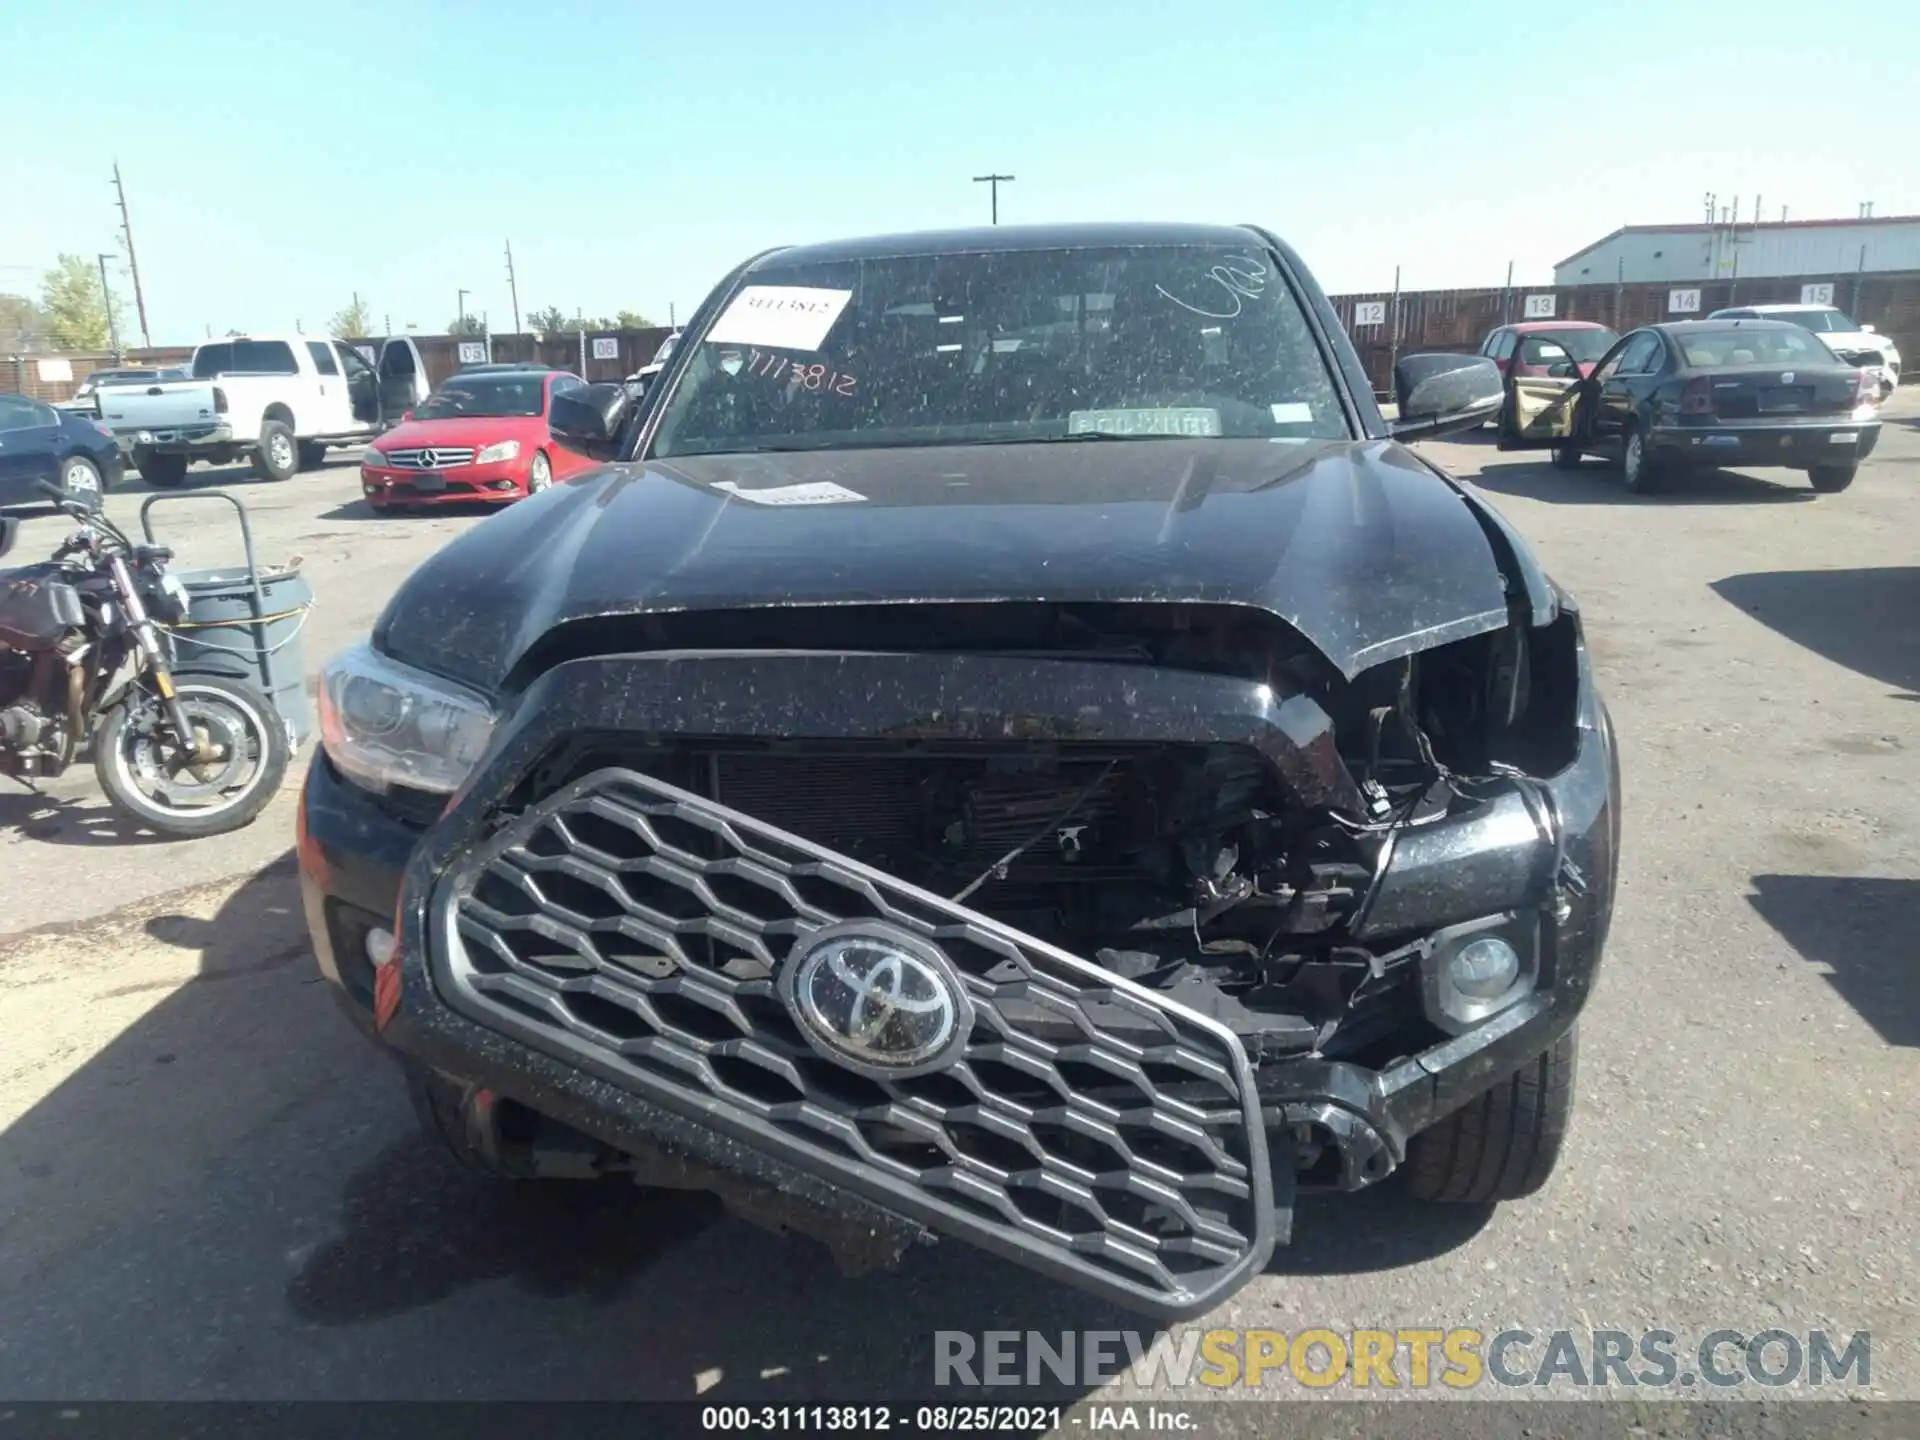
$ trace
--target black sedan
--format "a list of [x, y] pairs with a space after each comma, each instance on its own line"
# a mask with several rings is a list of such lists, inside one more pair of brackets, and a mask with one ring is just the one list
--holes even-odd
[[1552, 445], [1557, 466], [1576, 469], [1587, 454], [1600, 454], [1621, 464], [1629, 491], [1648, 493], [1682, 471], [1733, 465], [1778, 467], [1805, 471], [1816, 491], [1830, 494], [1846, 489], [1879, 438], [1877, 377], [1839, 362], [1816, 338], [1794, 325], [1768, 320], [1708, 320], [1659, 324], [1632, 331], [1610, 350], [1591, 375], [1522, 419], [1524, 440]]
[[49, 498], [41, 486], [46, 481], [96, 506], [104, 490], [119, 482], [123, 474], [123, 463], [113, 435], [88, 414], [62, 410], [22, 394], [0, 394], [0, 509], [44, 504]]

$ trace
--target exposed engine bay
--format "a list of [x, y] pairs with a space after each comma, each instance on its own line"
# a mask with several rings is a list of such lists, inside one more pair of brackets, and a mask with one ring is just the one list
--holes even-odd
[[[610, 761], [635, 767], [1059, 945], [1230, 1024], [1255, 1054], [1368, 1055], [1377, 1040], [1404, 1054], [1420, 1007], [1402, 982], [1420, 945], [1352, 935], [1399, 835], [1475, 807], [1488, 791], [1556, 770], [1575, 750], [1576, 641], [1570, 619], [1538, 629], [1515, 626], [1382, 665], [1349, 682], [1272, 618], [1170, 605], [1122, 607], [945, 607], [913, 617], [913, 645], [897, 612], [772, 612], [724, 617], [735, 646], [941, 650], [1236, 673], [1315, 700], [1331, 722], [1357, 804], [1350, 812], [1302, 803], [1264, 756], [1249, 746], [1209, 743], [1121, 744], [1073, 738], [963, 741], [916, 737], [835, 740], [671, 737], [636, 755], [629, 744], [582, 740], [549, 757], [532, 790], [540, 794]], [[697, 649], [715, 615], [650, 618], [647, 648]]]

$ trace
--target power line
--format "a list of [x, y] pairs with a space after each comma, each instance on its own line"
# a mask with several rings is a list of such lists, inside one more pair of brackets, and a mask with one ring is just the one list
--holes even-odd
[[125, 243], [141, 329], [143, 346], [151, 347], [151, 342], [147, 316], [124, 188], [117, 159], [113, 167], [115, 185], [122, 222]]

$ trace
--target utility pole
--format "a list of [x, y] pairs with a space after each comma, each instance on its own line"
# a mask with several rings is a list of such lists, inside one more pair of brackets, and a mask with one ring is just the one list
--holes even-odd
[[133, 285], [135, 291], [137, 312], [141, 330], [143, 346], [151, 347], [147, 315], [123, 184], [117, 160], [114, 163], [114, 181], [122, 220], [124, 241]]
[[467, 328], [466, 323], [466, 313], [464, 305], [465, 295], [470, 292], [465, 289], [457, 289], [457, 298], [456, 328], [459, 335], [464, 336]]
[[1615, 330], [1624, 330], [1624, 253], [1617, 255], [1617, 272], [1612, 321], [1612, 325]]
[[514, 332], [517, 336], [521, 329], [521, 322], [517, 296], [517, 284], [509, 239], [505, 243], [506, 270], [510, 291], [514, 321]]
[[122, 360], [123, 354], [114, 317], [113, 296], [108, 283], [107, 270], [108, 252], [98, 252], [97, 256], [106, 314], [109, 326], [112, 352], [116, 361]]
[[1011, 183], [1017, 178], [1013, 175], [996, 173], [972, 177], [975, 183], [989, 183], [991, 196], [991, 223], [997, 225], [997, 192], [1000, 183]]
[[1510, 260], [1507, 272], [1506, 282], [1502, 292], [1501, 303], [1501, 321], [1503, 325], [1510, 321], [1510, 300], [1512, 288], [1514, 268], [1514, 262]]

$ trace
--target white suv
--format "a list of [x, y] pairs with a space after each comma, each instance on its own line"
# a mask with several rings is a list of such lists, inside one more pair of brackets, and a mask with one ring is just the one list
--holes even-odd
[[1758, 318], [1788, 322], [1814, 333], [1845, 363], [1879, 375], [1882, 399], [1891, 394], [1899, 382], [1901, 358], [1895, 343], [1869, 326], [1856, 323], [1851, 317], [1831, 305], [1779, 303], [1720, 309], [1711, 313], [1710, 319]]

